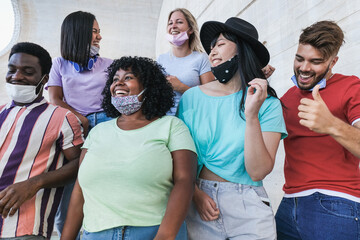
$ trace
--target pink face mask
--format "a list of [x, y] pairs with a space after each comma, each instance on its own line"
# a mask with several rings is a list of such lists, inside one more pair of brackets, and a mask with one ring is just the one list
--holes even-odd
[[186, 40], [190, 39], [189, 38], [187, 32], [188, 31], [183, 31], [185, 32], [182, 32], [176, 35], [173, 35], [168, 33], [166, 36], [166, 37], [168, 41], [176, 46], [180, 46], [184, 44]]

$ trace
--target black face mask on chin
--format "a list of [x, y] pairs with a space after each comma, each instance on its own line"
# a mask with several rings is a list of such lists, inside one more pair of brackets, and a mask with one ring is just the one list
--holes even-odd
[[236, 54], [235, 56], [223, 63], [215, 67], [211, 67], [211, 70], [217, 80], [221, 83], [225, 84], [234, 76], [238, 69], [238, 58]]

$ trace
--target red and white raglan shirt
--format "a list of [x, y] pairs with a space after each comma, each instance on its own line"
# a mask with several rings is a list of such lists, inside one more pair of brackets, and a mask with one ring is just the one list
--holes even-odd
[[[319, 134], [299, 124], [298, 107], [302, 98], [306, 98], [313, 99], [311, 91], [301, 90], [296, 87], [292, 87], [281, 99], [284, 106], [283, 109], [284, 117], [288, 133], [288, 137], [284, 141], [285, 153], [286, 153], [284, 169], [285, 177], [285, 184], [283, 188], [285, 192], [285, 197], [293, 197], [308, 196], [315, 192], [320, 192], [324, 194], [346, 198], [353, 201], [360, 202], [360, 174], [359, 165], [360, 159], [356, 157], [330, 136], [326, 134]], [[326, 81], [326, 87], [320, 90], [320, 95], [333, 115], [347, 123], [353, 125], [360, 120], [360, 79], [355, 76], [346, 76], [339, 74], [334, 74], [331, 78]]]
[[[26, 106], [16, 106], [13, 102], [0, 107], [0, 191], [15, 183], [24, 181], [34, 176], [40, 175], [45, 172], [53, 171], [62, 167], [65, 161], [62, 151], [72, 147], [83, 143], [82, 129], [78, 118], [68, 110], [48, 103], [44, 98], [40, 101]], [[51, 188], [47, 189], [42, 189], [31, 199], [23, 203], [17, 212], [12, 216], [4, 219], [0, 218], [0, 238], [5, 238], [22, 236], [27, 235], [38, 235], [50, 238], [53, 229], [54, 219], [62, 194], [63, 188]]]

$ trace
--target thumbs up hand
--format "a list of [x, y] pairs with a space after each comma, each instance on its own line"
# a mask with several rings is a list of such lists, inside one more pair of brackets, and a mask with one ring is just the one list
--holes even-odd
[[316, 85], [312, 92], [313, 100], [308, 98], [302, 98], [298, 107], [299, 112], [298, 115], [300, 119], [299, 123], [304, 126], [309, 128], [309, 129], [318, 133], [329, 134], [331, 131], [332, 125], [334, 122], [334, 117], [323, 100], [319, 92], [320, 85]]

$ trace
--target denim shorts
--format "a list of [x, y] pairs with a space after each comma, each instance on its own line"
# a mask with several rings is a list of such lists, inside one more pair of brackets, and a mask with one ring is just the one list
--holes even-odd
[[[127, 226], [123, 226], [105, 230], [98, 232], [89, 232], [85, 230], [84, 231], [82, 236], [82, 240], [153, 240], [156, 235], [160, 225], [155, 226], [141, 227]], [[176, 240], [187, 240], [187, 234], [186, 227], [185, 223], [183, 223], [176, 237]]]
[[186, 221], [189, 239], [198, 240], [220, 240], [230, 239], [235, 240], [242, 239], [246, 240], [261, 239], [267, 239], [272, 240], [276, 239], [275, 221], [272, 209], [270, 206], [268, 197], [264, 188], [228, 182], [221, 182], [199, 179], [197, 182], [199, 189], [203, 191], [211, 197], [215, 202], [220, 212], [219, 218], [213, 221], [203, 221], [200, 217], [193, 202], [192, 203]]
[[317, 192], [308, 196], [288, 198], [283, 198], [276, 214], [276, 222], [279, 240], [311, 240], [315, 239], [338, 240], [360, 240], [360, 203], [355, 202], [344, 198], [331, 196]]

